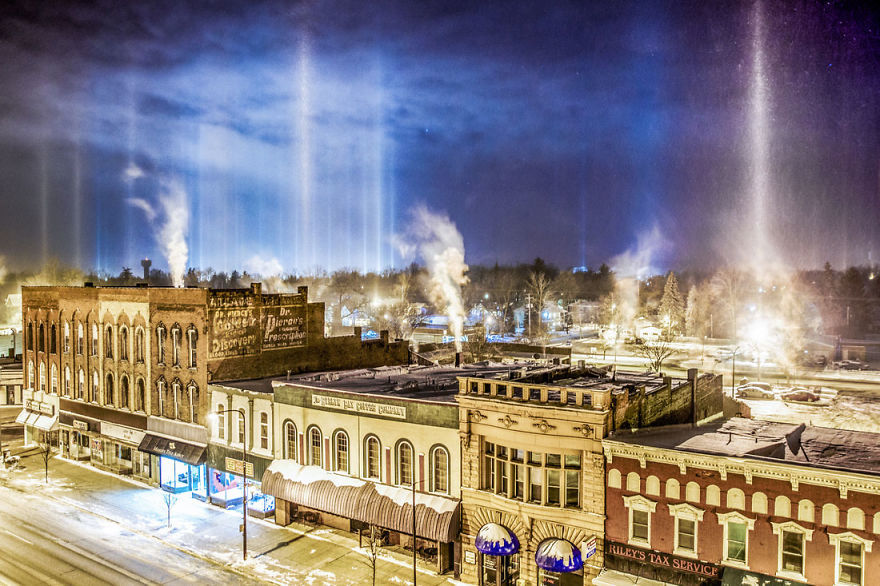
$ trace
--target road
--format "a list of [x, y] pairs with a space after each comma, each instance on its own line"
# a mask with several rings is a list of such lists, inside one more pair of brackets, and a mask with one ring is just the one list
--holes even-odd
[[241, 577], [209, 561], [205, 561], [169, 546], [152, 537], [126, 529], [118, 523], [95, 514], [39, 495], [22, 492], [0, 485], [0, 584], [128, 585], [143, 584], [241, 584]]

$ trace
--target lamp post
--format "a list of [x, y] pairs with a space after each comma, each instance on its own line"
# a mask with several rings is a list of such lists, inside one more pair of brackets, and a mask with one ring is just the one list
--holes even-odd
[[[417, 556], [416, 541], [417, 537], [416, 530], [416, 486], [423, 486], [426, 480], [415, 481], [415, 468], [412, 472], [413, 475], [411, 487], [412, 487], [412, 548], [413, 580], [413, 586], [416, 586], [417, 582]], [[437, 553], [439, 560], [440, 552], [439, 545]]]
[[243, 511], [242, 534], [242, 546], [243, 560], [247, 560], [247, 514], [248, 516], [247, 505], [248, 498], [247, 489], [247, 443], [248, 439], [247, 430], [247, 420], [245, 414], [244, 409], [226, 409], [217, 411], [211, 414], [213, 421], [218, 421], [219, 415], [229, 413], [237, 413], [241, 418], [242, 427], [244, 432], [244, 439], [242, 443], [242, 454], [243, 498], [242, 505]]

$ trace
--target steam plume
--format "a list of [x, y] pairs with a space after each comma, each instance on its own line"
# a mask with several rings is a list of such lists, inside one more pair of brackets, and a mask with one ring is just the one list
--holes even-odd
[[187, 236], [189, 221], [189, 212], [187, 195], [181, 184], [175, 180], [166, 180], [161, 183], [161, 192], [158, 198], [158, 206], [153, 205], [145, 199], [139, 198], [131, 198], [127, 200], [129, 204], [142, 210], [153, 227], [160, 249], [168, 264], [173, 286], [178, 287], [183, 287], [188, 254]]
[[617, 309], [619, 317], [618, 322], [622, 325], [628, 327], [633, 324], [639, 304], [639, 281], [658, 272], [651, 266], [655, 256], [665, 245], [659, 228], [655, 225], [651, 230], [642, 234], [638, 237], [636, 247], [616, 256], [611, 262], [611, 266], [615, 273], [616, 279]]
[[443, 308], [448, 317], [455, 340], [456, 351], [461, 351], [461, 339], [465, 314], [460, 287], [469, 281], [465, 275], [468, 268], [464, 261], [464, 247], [462, 235], [447, 215], [433, 212], [423, 205], [419, 205], [410, 213], [411, 221], [405, 235], [396, 237], [395, 242], [402, 255], [411, 258], [415, 256], [421, 257], [427, 268], [430, 280], [429, 295], [435, 306]]

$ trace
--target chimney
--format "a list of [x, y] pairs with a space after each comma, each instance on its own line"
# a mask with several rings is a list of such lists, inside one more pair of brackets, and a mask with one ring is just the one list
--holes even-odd
[[261, 282], [252, 282], [250, 285], [251, 292], [255, 295], [260, 295], [261, 293]]
[[303, 296], [305, 302], [306, 301], [308, 300], [308, 286], [298, 286], [297, 290], [298, 294]]
[[455, 355], [455, 366], [456, 368], [461, 367], [462, 357], [462, 352], [456, 352]]
[[150, 268], [152, 263], [149, 258], [145, 258], [141, 261], [141, 265], [143, 268], [143, 279], [148, 282], [149, 278]]

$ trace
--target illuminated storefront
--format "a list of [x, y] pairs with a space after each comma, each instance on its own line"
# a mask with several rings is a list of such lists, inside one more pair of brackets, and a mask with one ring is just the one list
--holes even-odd
[[206, 454], [206, 447], [178, 440], [147, 433], [139, 445], [139, 451], [158, 455], [159, 483], [163, 490], [176, 494], [190, 493], [192, 497], [207, 501], [208, 493], [208, 485], [205, 462]]

